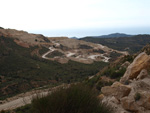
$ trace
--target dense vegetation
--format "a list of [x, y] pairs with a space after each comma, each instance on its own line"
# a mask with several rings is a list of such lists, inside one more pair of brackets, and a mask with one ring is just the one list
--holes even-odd
[[124, 51], [128, 51], [130, 53], [135, 53], [141, 50], [145, 45], [150, 43], [150, 35], [135, 35], [137, 36], [127, 37], [111, 38], [100, 38], [86, 37], [79, 40], [82, 40], [87, 41], [95, 43], [99, 43], [114, 49]]
[[[80, 81], [86, 78], [87, 77], [95, 74], [102, 68], [107, 64], [103, 62], [95, 62], [92, 64], [84, 64], [72, 61], [68, 61], [70, 62], [66, 64], [61, 64], [57, 62], [45, 60], [41, 58], [35, 54], [31, 55], [31, 53], [35, 50], [36, 50], [42, 47], [40, 47], [36, 46], [28, 48], [24, 48], [14, 43], [13, 39], [11, 38], [0, 37], [0, 99], [3, 99], [9, 96], [11, 96], [21, 92], [24, 92], [33, 88], [38, 87], [49, 84], [56, 84], [64, 82], [67, 83]], [[42, 54], [46, 49], [44, 47], [40, 53]]]

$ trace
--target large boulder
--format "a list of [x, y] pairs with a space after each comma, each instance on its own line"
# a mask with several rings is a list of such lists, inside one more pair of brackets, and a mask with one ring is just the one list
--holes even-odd
[[120, 100], [120, 98], [127, 96], [128, 96], [131, 90], [131, 87], [130, 87], [126, 85], [124, 85], [118, 82], [115, 82], [115, 84], [114, 82], [112, 86], [108, 86], [102, 87], [101, 92], [106, 96], [113, 96], [119, 100]]
[[136, 104], [134, 100], [127, 98], [129, 97], [125, 97], [121, 99], [121, 104], [124, 109], [128, 111], [135, 112], [133, 113], [138, 113], [139, 112], [139, 108], [137, 104]]
[[120, 82], [125, 83], [126, 80], [127, 82], [127, 80], [136, 78], [138, 76], [142, 69], [146, 69], [150, 68], [150, 56], [149, 56], [144, 52], [143, 52], [137, 56], [134, 60], [133, 63], [128, 66], [127, 70], [124, 75], [120, 80]]
[[140, 91], [142, 92], [139, 92], [139, 97], [137, 100], [135, 97], [137, 93], [134, 93], [134, 95], [131, 95], [127, 97], [123, 97], [120, 102], [121, 102], [121, 104], [122, 108], [128, 111], [130, 111], [136, 113], [149, 113], [150, 111], [150, 93], [146, 91], [147, 92], [144, 91], [145, 92]]

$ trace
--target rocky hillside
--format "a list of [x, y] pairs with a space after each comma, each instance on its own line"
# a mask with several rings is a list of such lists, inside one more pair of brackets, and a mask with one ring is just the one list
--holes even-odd
[[141, 52], [128, 67], [125, 73], [121, 78], [119, 82], [115, 82], [110, 86], [108, 86], [102, 87], [101, 91], [102, 93], [99, 97], [105, 102], [109, 104], [115, 108], [117, 113], [149, 113], [150, 111], [150, 74], [150, 56], [148, 55], [144, 52]]
[[46, 37], [42, 35], [38, 34], [31, 34], [24, 31], [20, 31], [12, 29], [6, 29], [0, 28], [0, 99], [4, 99], [10, 96], [15, 95], [21, 92], [25, 92], [33, 88], [41, 87], [45, 85], [49, 85], [52, 86], [57, 85], [63, 83], [67, 83], [78, 82], [84, 79], [89, 76], [91, 76], [95, 74], [101, 69], [108, 64], [108, 62], [117, 58], [121, 55], [127, 54], [125, 52], [117, 51], [109, 48], [100, 44], [96, 44], [88, 42], [76, 40], [77, 39], [70, 39], [66, 37]]
[[31, 48], [29, 47], [39, 46], [43, 48], [41, 51], [43, 52], [40, 55], [39, 52], [40, 48], [34, 51], [32, 54], [35, 54], [44, 59], [48, 60], [57, 61], [61, 63], [66, 63], [70, 60], [71, 60], [83, 63], [92, 63], [95, 61], [99, 61], [108, 62], [115, 59], [119, 56], [123, 55], [124, 54], [128, 54], [125, 52], [118, 51], [107, 47], [100, 44], [96, 44], [88, 42], [78, 40], [74, 39], [70, 39], [66, 37], [46, 37], [42, 35], [38, 34], [30, 34], [24, 31], [19, 31], [12, 29], [0, 29], [0, 36], [13, 38], [13, 40], [16, 44], [25, 48]]
[[[124, 54], [128, 54], [127, 52], [123, 52], [111, 49], [107, 47], [100, 44], [96, 44], [79, 40], [66, 38], [65, 39], [55, 38], [49, 38], [50, 41], [54, 44], [53, 47], [48, 48], [51, 49], [47, 55], [46, 53], [47, 59], [56, 60], [58, 59], [58, 61], [64, 63], [68, 62], [68, 60], [71, 60], [84, 63], [93, 63], [93, 61], [99, 61], [108, 62], [115, 59], [119, 56], [123, 55]], [[54, 52], [56, 54], [57, 51], [58, 56], [53, 56]]]
[[107, 66], [101, 70], [94, 76], [90, 77], [86, 80], [84, 82], [89, 85], [95, 89], [99, 90], [100, 93], [99, 98], [104, 102], [114, 107], [116, 113], [148, 113], [150, 112], [150, 108], [148, 107], [150, 103], [149, 101], [149, 97], [150, 91], [149, 93], [150, 82], [149, 84], [150, 78], [150, 45], [146, 45], [146, 46], [142, 48], [139, 52], [133, 55], [129, 55], [118, 58], [117, 60], [111, 63]]

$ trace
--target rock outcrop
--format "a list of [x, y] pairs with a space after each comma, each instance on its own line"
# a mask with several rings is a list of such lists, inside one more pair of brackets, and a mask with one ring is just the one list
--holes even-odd
[[[116, 113], [150, 113], [150, 76], [148, 73], [150, 70], [149, 71], [150, 60], [150, 56], [149, 56], [145, 53], [140, 53], [135, 59], [132, 64], [129, 65], [126, 72], [122, 78], [120, 82], [116, 82], [114, 83], [110, 86], [106, 86], [101, 89], [101, 90], [103, 97], [102, 101], [106, 103], [107, 103], [113, 107], [114, 107]], [[128, 85], [123, 84], [125, 80], [130, 81]]]
[[120, 82], [125, 83], [125, 81], [136, 78], [139, 74], [142, 69], [148, 69], [150, 66], [150, 56], [148, 56], [144, 51], [143, 53], [139, 54], [134, 60], [132, 64], [128, 66], [127, 70], [124, 75], [121, 79]]
[[119, 100], [123, 97], [128, 96], [131, 90], [131, 88], [129, 86], [121, 84], [122, 83], [116, 82], [115, 83], [114, 82], [112, 86], [106, 86], [101, 89], [101, 91], [104, 95], [109, 96], [113, 96], [117, 99]]

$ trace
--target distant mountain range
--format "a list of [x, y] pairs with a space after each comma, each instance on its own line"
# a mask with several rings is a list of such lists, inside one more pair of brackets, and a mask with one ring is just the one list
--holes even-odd
[[[150, 35], [133, 35], [132, 37], [128, 37], [124, 35], [124, 37], [115, 37], [117, 38], [113, 37], [105, 38], [89, 37], [82, 38], [79, 40], [83, 40], [89, 42], [101, 44], [110, 48], [112, 48], [116, 50], [123, 51], [128, 51], [130, 53], [135, 53], [141, 50], [146, 44], [150, 44]], [[116, 35], [111, 35], [114, 36]], [[110, 36], [109, 34], [108, 36]]]
[[76, 37], [69, 37], [72, 39], [79, 39]]
[[135, 35], [131, 35], [122, 33], [113, 33], [111, 34], [98, 36], [88, 36], [86, 37], [97, 38], [113, 38], [126, 37], [131, 37]]

